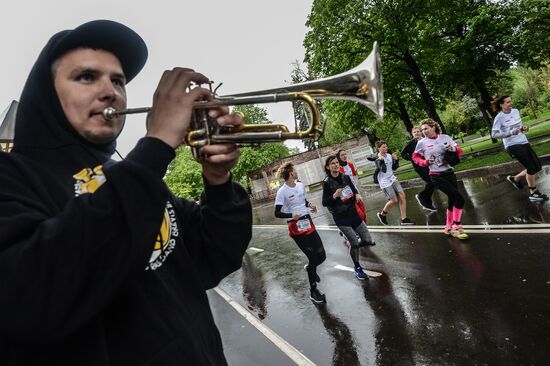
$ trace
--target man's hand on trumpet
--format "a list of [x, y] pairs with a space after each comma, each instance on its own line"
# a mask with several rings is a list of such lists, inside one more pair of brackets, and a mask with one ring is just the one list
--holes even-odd
[[157, 138], [163, 141], [175, 149], [182, 143], [186, 134], [189, 131], [194, 101], [202, 99], [211, 99], [211, 92], [207, 89], [199, 87], [189, 90], [190, 83], [200, 84], [208, 83], [208, 78], [201, 74], [187, 68], [175, 68], [172, 70], [168, 70], [163, 73], [153, 97], [153, 102], [148, 119], [147, 130], [147, 136]]
[[[191, 117], [195, 102], [199, 100], [212, 100], [212, 94], [208, 89], [197, 87], [189, 90], [189, 86], [193, 83], [198, 85], [207, 83], [209, 78], [188, 68], [174, 68], [173, 70], [165, 71], [154, 94], [152, 107], [148, 117], [147, 130], [146, 136], [160, 139], [175, 149], [182, 144], [187, 133], [190, 129]], [[240, 152], [235, 144], [215, 144], [202, 147], [202, 153], [205, 157], [201, 162], [204, 176], [210, 185], [224, 184], [229, 178], [229, 170], [236, 165]], [[209, 117], [216, 118], [220, 126], [236, 126], [241, 125], [243, 120], [242, 115], [233, 113], [229, 115], [229, 108], [225, 106], [209, 110]]]
[[[235, 144], [229, 143], [221, 144], [206, 145], [200, 149], [204, 157], [200, 162], [203, 169], [203, 174], [208, 182], [213, 185], [224, 184], [229, 178], [229, 172], [236, 164], [240, 156], [240, 150]], [[239, 113], [234, 113], [228, 114], [230, 108], [226, 107], [209, 110], [209, 116], [217, 119], [219, 126], [237, 126], [243, 124], [243, 116]]]

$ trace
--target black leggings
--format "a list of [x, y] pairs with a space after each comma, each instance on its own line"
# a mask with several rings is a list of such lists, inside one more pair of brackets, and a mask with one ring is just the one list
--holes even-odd
[[453, 207], [460, 209], [464, 208], [465, 201], [463, 197], [458, 190], [458, 186], [456, 176], [452, 171], [448, 171], [437, 175], [431, 175], [431, 179], [435, 187], [444, 193], [448, 196], [448, 210], [452, 211]]
[[307, 270], [310, 286], [316, 286], [316, 281], [317, 275], [316, 270], [317, 266], [324, 262], [326, 258], [326, 254], [320, 237], [316, 230], [308, 235], [302, 234], [304, 235], [291, 236], [294, 240], [298, 246], [307, 257], [309, 262], [308, 265]]

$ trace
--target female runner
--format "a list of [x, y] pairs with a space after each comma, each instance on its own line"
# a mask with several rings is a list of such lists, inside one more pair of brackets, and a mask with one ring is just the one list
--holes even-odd
[[465, 201], [458, 189], [457, 179], [452, 167], [459, 161], [459, 158], [462, 154], [462, 149], [447, 135], [441, 133], [441, 129], [438, 123], [430, 118], [421, 121], [420, 126], [421, 130], [425, 137], [418, 142], [413, 156], [413, 160], [415, 164], [429, 168], [429, 174], [434, 186], [448, 196], [448, 205], [446, 213], [446, 225], [444, 229], [444, 233], [460, 239], [464, 239], [468, 238], [461, 224], [461, 219]]
[[375, 244], [371, 237], [366, 224], [360, 217], [357, 212], [355, 204], [356, 200], [364, 200], [358, 192], [349, 176], [339, 172], [340, 166], [336, 155], [331, 155], [327, 157], [325, 164], [325, 171], [327, 175], [323, 183], [323, 195], [322, 204], [330, 211], [339, 230], [343, 232], [350, 242], [350, 253], [355, 269], [355, 276], [360, 280], [364, 280], [368, 277], [364, 272], [359, 262], [359, 242], [357, 236], [358, 235], [362, 241], [363, 245], [374, 246]]
[[283, 185], [277, 192], [275, 202], [275, 216], [279, 218], [285, 218], [288, 224], [289, 234], [309, 260], [308, 264], [304, 267], [307, 272], [310, 286], [310, 297], [313, 302], [317, 304], [326, 303], [326, 296], [317, 289], [317, 283], [321, 281], [316, 271], [317, 267], [326, 259], [326, 254], [320, 237], [316, 230], [309, 213], [309, 209], [316, 214], [316, 206], [307, 201], [305, 188], [302, 183], [297, 181], [298, 175], [293, 163], [287, 162], [280, 167], [277, 173], [278, 177], [286, 182]]

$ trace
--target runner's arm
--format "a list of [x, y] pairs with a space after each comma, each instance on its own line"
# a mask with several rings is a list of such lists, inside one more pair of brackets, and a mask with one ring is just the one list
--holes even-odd
[[425, 158], [422, 154], [418, 152], [414, 152], [412, 156], [413, 162], [417, 165], [423, 167], [428, 167], [429, 165], [428, 161]]
[[292, 218], [292, 214], [290, 213], [285, 213], [281, 211], [282, 207], [282, 205], [276, 205], [275, 208], [275, 217], [280, 218]]

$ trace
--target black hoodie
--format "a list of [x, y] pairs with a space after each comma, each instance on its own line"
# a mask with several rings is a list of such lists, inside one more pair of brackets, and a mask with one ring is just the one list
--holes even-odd
[[142, 138], [123, 162], [115, 163], [109, 160], [115, 144], [95, 145], [80, 137], [66, 119], [54, 88], [50, 69], [54, 56], [51, 52], [59, 38], [56, 34], [46, 46], [32, 69], [21, 97], [17, 116], [14, 147], [11, 153], [0, 153], [0, 355], [2, 365], [225, 365], [220, 336], [213, 320], [205, 290], [216, 286], [223, 277], [239, 268], [251, 235], [251, 208], [248, 196], [241, 186], [230, 181], [220, 186], [205, 185], [199, 205], [189, 200], [174, 198], [162, 180], [168, 164], [174, 157], [173, 149], [158, 139]]

